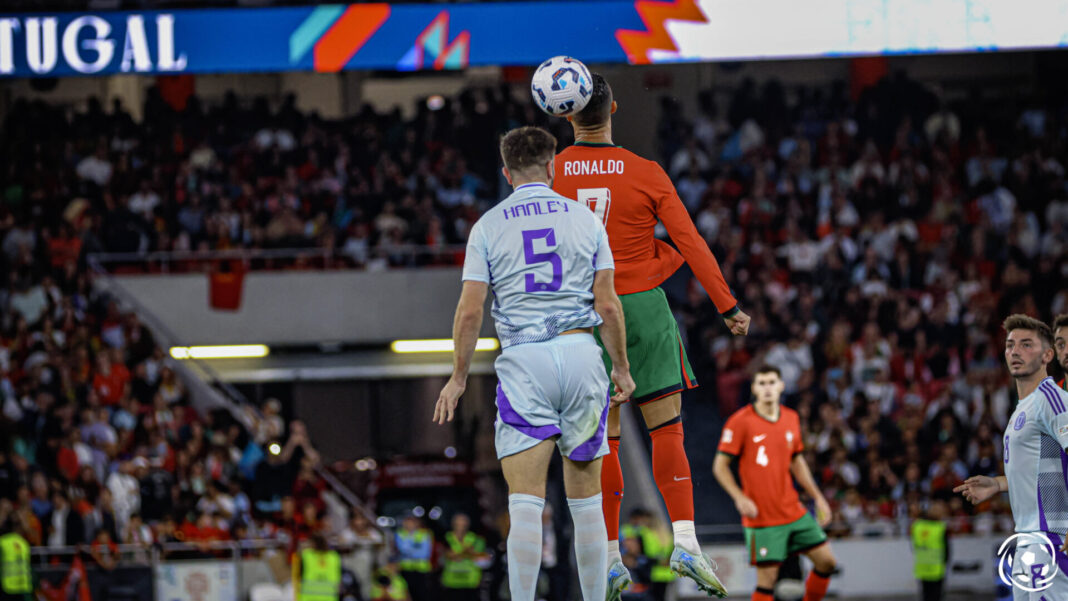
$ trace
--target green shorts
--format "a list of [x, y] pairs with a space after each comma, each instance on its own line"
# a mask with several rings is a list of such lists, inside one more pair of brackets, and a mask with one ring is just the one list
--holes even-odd
[[[669, 307], [665, 294], [661, 288], [657, 287], [647, 291], [619, 296], [623, 308], [627, 340], [627, 353], [636, 387], [632, 400], [640, 404], [648, 403], [681, 391], [697, 387], [698, 383], [690, 366], [680, 335], [677, 322]], [[602, 354], [607, 371], [611, 373], [611, 361], [606, 351]], [[597, 343], [605, 348], [597, 331]]]
[[745, 540], [752, 565], [781, 563], [791, 556], [814, 548], [827, 541], [827, 536], [809, 512], [794, 522], [788, 524], [758, 528], [745, 528]]

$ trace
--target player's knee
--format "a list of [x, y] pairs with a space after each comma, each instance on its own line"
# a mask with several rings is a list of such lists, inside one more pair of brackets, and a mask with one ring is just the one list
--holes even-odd
[[544, 486], [529, 485], [525, 483], [508, 483], [508, 489], [509, 495], [514, 494], [519, 494], [532, 496], [541, 498], [545, 498], [546, 494]]
[[818, 558], [813, 558], [813, 568], [822, 575], [827, 576], [831, 575], [836, 570], [837, 566], [836, 558], [829, 552], [820, 555]]
[[651, 430], [678, 420], [681, 416], [681, 403], [677, 401], [681, 398], [677, 393], [669, 396], [646, 403], [640, 406], [643, 417], [647, 427]]
[[579, 499], [591, 497], [601, 493], [602, 490], [599, 478], [578, 477], [578, 478], [565, 479], [565, 492], [569, 498]]
[[758, 587], [769, 589], [774, 588], [776, 582], [778, 578], [779, 566], [758, 566], [757, 571], [757, 583]]

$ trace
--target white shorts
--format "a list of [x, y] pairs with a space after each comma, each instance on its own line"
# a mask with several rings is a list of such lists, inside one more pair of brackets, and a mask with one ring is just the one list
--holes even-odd
[[589, 461], [608, 453], [606, 426], [608, 407], [609, 381], [602, 358], [602, 351], [591, 334], [582, 333], [558, 336], [548, 341], [522, 344], [506, 348], [494, 362], [499, 381], [496, 400], [498, 411], [495, 426], [495, 442], [498, 458], [514, 455], [556, 436], [557, 445], [563, 455], [575, 461]]
[[[1051, 586], [1042, 590], [1030, 592], [1018, 586], [1013, 586], [1013, 601], [1053, 601], [1068, 600], [1068, 556], [1058, 550], [1064, 541], [1059, 535], [1052, 533], [1045, 533], [1056, 549], [1056, 556], [1057, 574], [1053, 577]], [[1023, 559], [1023, 554], [1028, 551], [1032, 552], [1034, 557], [1034, 564], [1040, 569], [1044, 566], [1053, 566], [1049, 560], [1048, 551], [1044, 544], [1025, 544], [1017, 546], [1014, 558], [1012, 573], [1014, 582], [1027, 582], [1029, 578], [1029, 566]]]

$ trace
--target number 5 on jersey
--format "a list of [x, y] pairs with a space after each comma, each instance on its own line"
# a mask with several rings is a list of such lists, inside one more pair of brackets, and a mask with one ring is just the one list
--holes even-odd
[[607, 224], [608, 217], [611, 203], [611, 197], [609, 188], [593, 188], [591, 189], [577, 189], [576, 192], [578, 202], [584, 202], [603, 224]]

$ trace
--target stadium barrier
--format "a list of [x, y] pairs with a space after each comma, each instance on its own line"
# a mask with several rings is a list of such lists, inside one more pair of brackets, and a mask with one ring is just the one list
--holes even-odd
[[84, 573], [92, 600], [167, 601], [235, 601], [248, 598], [249, 590], [256, 584], [273, 584], [284, 590], [290, 576], [286, 560], [289, 542], [274, 540], [242, 540], [193, 543], [168, 543], [149, 546], [137, 545], [117, 545], [120, 559], [115, 569], [108, 570], [97, 565], [90, 559], [88, 546], [68, 547], [36, 547], [32, 550], [33, 570], [42, 583], [44, 598], [78, 599], [73, 584], [68, 591], [63, 585], [79, 581], [78, 572]]
[[[449, 331], [441, 324], [450, 324], [461, 289], [461, 269], [455, 265], [429, 268], [372, 270], [304, 269], [299, 270], [251, 271], [244, 273], [240, 297], [227, 309], [221, 310], [212, 305], [212, 277], [204, 272], [157, 274], [144, 273], [126, 274], [109, 270], [110, 278], [97, 278], [93, 284], [106, 290], [117, 286], [171, 330], [182, 333], [180, 343], [184, 345], [223, 344], [314, 345], [326, 342], [338, 342], [350, 344], [385, 344], [398, 339], [447, 338]], [[481, 330], [481, 336], [494, 336], [492, 320], [486, 319]]]
[[89, 256], [97, 264], [112, 273], [201, 273], [207, 268], [217, 268], [223, 265], [243, 271], [278, 270], [298, 268], [313, 269], [327, 269], [364, 267], [371, 269], [388, 266], [391, 261], [402, 265], [429, 264], [460, 265], [466, 248], [463, 244], [441, 245], [387, 244], [372, 247], [358, 253], [344, 249], [328, 248], [231, 249], [200, 251], [157, 251], [142, 253], [94, 253]]
[[[273, 585], [285, 591], [289, 576], [286, 560], [287, 543], [282, 541], [246, 540], [191, 544], [173, 543], [152, 546], [118, 545], [123, 559], [115, 570], [105, 571], [83, 558], [92, 599], [128, 599], [132, 601], [169, 601], [191, 599], [202, 601], [234, 601], [247, 598], [254, 585]], [[918, 585], [913, 576], [913, 559], [909, 538], [895, 537], [832, 539], [831, 545], [839, 564], [839, 573], [832, 579], [830, 593], [840, 598], [863, 598], [870, 595], [908, 595], [916, 593]], [[964, 593], [990, 593], [997, 582], [995, 552], [1008, 535], [959, 536], [951, 539], [951, 560], [948, 567], [947, 590]], [[746, 598], [756, 585], [755, 572], [749, 565], [747, 550], [741, 543], [705, 545], [704, 550], [718, 564], [720, 577], [735, 597]], [[57, 586], [69, 573], [73, 558], [86, 555], [83, 547], [36, 547], [33, 551], [35, 573], [43, 580]], [[677, 587], [678, 599], [707, 598], [687, 580], [680, 580]]]

